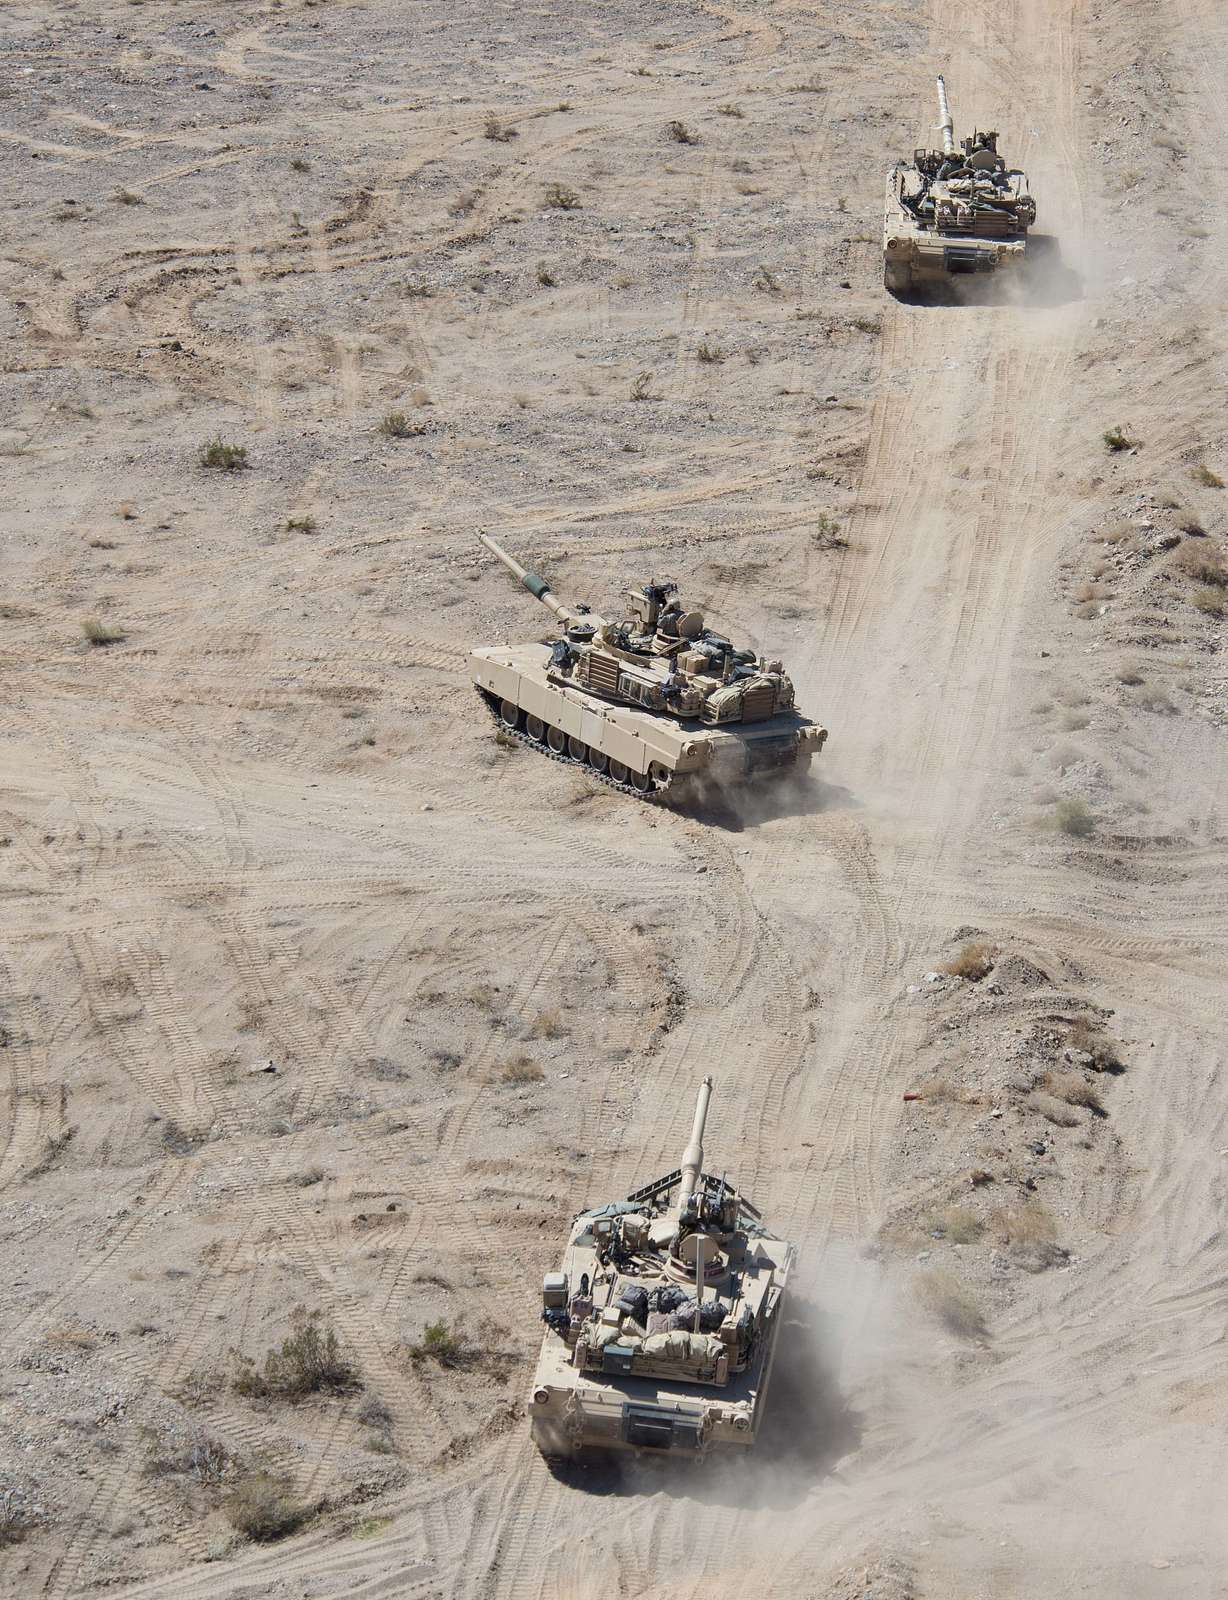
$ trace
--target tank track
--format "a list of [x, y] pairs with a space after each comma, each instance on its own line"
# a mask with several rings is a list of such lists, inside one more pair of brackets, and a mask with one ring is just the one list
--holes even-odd
[[595, 768], [587, 761], [554, 751], [547, 745], [534, 740], [522, 728], [510, 729], [500, 717], [497, 707], [485, 691], [478, 688], [477, 692], [500, 732], [539, 754], [566, 766], [583, 771], [587, 776], [611, 789], [647, 804], [664, 804], [671, 794], [676, 796], [683, 787], [671, 781], [646, 792], [629, 783], [620, 782]]

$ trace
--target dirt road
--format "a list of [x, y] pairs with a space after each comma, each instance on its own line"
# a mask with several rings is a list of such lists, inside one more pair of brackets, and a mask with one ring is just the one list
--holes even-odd
[[[1224, 164], [1228, 29], [1210, 3], [798, 4], [526, 11], [519, 7], [146, 4], [76, 12], [10, 10], [5, 127], [21, 226], [4, 262], [6, 533], [3, 1026], [4, 1482], [17, 1505], [0, 1581], [13, 1595], [486, 1597], [699, 1596], [1207, 1596], [1223, 1592], [1225, 1001], [1223, 579], [1225, 222], [1206, 179]], [[531, 1449], [520, 1406], [537, 1344], [537, 1288], [573, 1211], [673, 1166], [706, 1071], [717, 1077], [709, 1150], [804, 1250], [806, 1294], [778, 1363], [775, 1425], [750, 1467], [554, 1477]], [[594, 605], [628, 582], [672, 575], [721, 623], [780, 652], [832, 739], [812, 790], [705, 816], [635, 806], [494, 739], [464, 675], [468, 643], [534, 635], [542, 620], [475, 544], [482, 528]], [[896, 304], [880, 290], [878, 203], [888, 162], [930, 138], [932, 74], [945, 70], [958, 132], [989, 124], [1030, 177], [1054, 264], [1035, 289], [952, 304]], [[1124, 1062], [1097, 1107], [1050, 1126], [1016, 1088], [1025, 1039], [1085, 1009], [1105, 1018]], [[298, 1305], [333, 1327], [361, 1373], [362, 1391], [279, 1406], [234, 1393], [235, 1363], [284, 1339]], [[963, 1246], [930, 1222], [974, 1172], [1053, 1217], [1059, 1243], [1033, 1272], [988, 1230]], [[238, 1539], [223, 1508], [236, 1480], [259, 1469], [314, 1515], [283, 1543]], [[979, 1332], [963, 1338], [927, 1313], [917, 1285], [940, 1266], [978, 1299]], [[998, 953], [993, 988], [928, 975], [970, 937]], [[443, 1317], [474, 1344], [462, 1368], [413, 1357], [423, 1326]], [[201, 464], [210, 439], [248, 452], [233, 472]], [[206, 1438], [221, 1452], [215, 1478], [183, 1464]], [[1082, 805], [1086, 829], [1054, 826], [1062, 801]], [[927, 1073], [958, 1087], [905, 1104]]]

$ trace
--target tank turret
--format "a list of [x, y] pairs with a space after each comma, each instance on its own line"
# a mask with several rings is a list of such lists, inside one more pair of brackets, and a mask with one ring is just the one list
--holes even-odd
[[804, 766], [827, 734], [797, 712], [793, 684], [781, 662], [741, 647], [708, 626], [702, 611], [684, 606], [672, 581], [651, 581], [625, 591], [626, 615], [606, 619], [585, 605], [561, 603], [546, 580], [525, 568], [484, 533], [480, 541], [560, 623], [560, 637], [547, 646], [489, 647], [472, 652], [476, 686], [507, 732], [546, 747], [556, 758], [585, 763], [607, 781], [643, 794], [657, 794], [702, 774], [732, 782], [756, 772]]
[[884, 230], [884, 279], [887, 289], [904, 295], [917, 283], [969, 273], [989, 272], [1024, 260], [1028, 230], [1036, 219], [1036, 208], [1022, 170], [1009, 168], [998, 150], [998, 132], [977, 130], [957, 143], [943, 75], [936, 78], [941, 150], [915, 149], [911, 163], [898, 163], [888, 178]]
[[691, 1134], [679, 1168], [619, 1199], [586, 1210], [576, 1218], [561, 1267], [544, 1278], [542, 1319], [547, 1324], [529, 1405], [532, 1436], [547, 1457], [564, 1459], [592, 1450], [695, 1456], [753, 1444], [763, 1411], [786, 1288], [795, 1257], [794, 1246], [772, 1234], [759, 1213], [725, 1178], [703, 1172], [703, 1140], [713, 1080], [706, 1077], [699, 1088]]

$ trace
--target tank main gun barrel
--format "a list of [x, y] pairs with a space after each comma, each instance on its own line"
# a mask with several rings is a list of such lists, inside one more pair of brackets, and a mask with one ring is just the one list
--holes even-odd
[[485, 534], [479, 534], [479, 540], [521, 583], [531, 594], [563, 621], [573, 621], [577, 614], [563, 605], [555, 596], [544, 579], [527, 570], [503, 550], [495, 541]]
[[939, 128], [941, 133], [944, 153], [951, 156], [955, 151], [955, 143], [953, 131], [953, 123], [948, 104], [944, 77], [940, 74], [937, 79], [937, 88], [940, 118]]
[[677, 1204], [677, 1213], [680, 1218], [700, 1179], [704, 1154], [702, 1141], [713, 1084], [712, 1077], [706, 1076], [702, 1081], [698, 1094], [690, 1140], [683, 1154]]

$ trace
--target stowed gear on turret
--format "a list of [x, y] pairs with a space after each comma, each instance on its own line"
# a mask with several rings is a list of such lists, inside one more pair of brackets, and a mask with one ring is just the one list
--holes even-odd
[[1022, 170], [1009, 168], [997, 149], [998, 132], [977, 130], [956, 145], [943, 77], [937, 79], [942, 150], [915, 149], [911, 164], [898, 164], [888, 179], [884, 234], [884, 275], [887, 289], [906, 293], [915, 280], [986, 271], [1023, 259], [1028, 230], [1036, 219], [1036, 207]]

